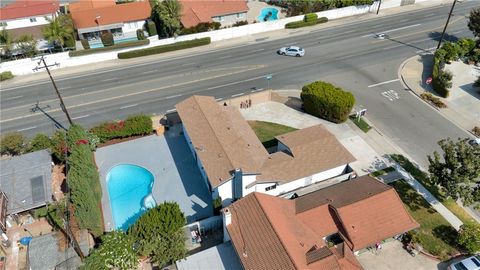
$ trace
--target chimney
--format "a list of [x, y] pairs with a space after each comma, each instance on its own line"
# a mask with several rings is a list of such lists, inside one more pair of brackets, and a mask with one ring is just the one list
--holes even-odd
[[229, 234], [228, 233], [227, 226], [231, 224], [231, 213], [229, 208], [227, 207], [222, 210], [223, 222], [224, 243], [230, 240]]

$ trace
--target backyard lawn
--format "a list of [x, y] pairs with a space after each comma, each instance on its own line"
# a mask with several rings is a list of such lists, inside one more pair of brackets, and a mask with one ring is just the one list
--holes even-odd
[[426, 251], [443, 259], [448, 259], [449, 257], [458, 253], [456, 239], [458, 234], [454, 228], [437, 212], [407, 183], [403, 179], [390, 184], [398, 193], [402, 201], [403, 201], [412, 217], [420, 224], [420, 228], [416, 230], [416, 239]]
[[259, 139], [266, 148], [276, 146], [277, 142], [276, 141], [275, 136], [281, 135], [289, 132], [297, 130], [297, 129], [291, 127], [278, 124], [269, 122], [259, 121], [247, 121]]

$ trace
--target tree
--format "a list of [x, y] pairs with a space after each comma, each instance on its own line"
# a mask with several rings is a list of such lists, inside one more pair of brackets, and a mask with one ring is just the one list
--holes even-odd
[[469, 222], [471, 223], [466, 223], [461, 226], [460, 228], [458, 242], [467, 249], [470, 253], [474, 254], [475, 253], [480, 252], [480, 224], [479, 224], [475, 222]]
[[468, 28], [473, 32], [474, 36], [479, 37], [480, 37], [480, 8], [475, 8], [470, 11], [469, 21], [468, 24]]
[[1, 154], [17, 155], [22, 153], [24, 149], [24, 145], [25, 139], [23, 135], [21, 133], [17, 132], [6, 133], [1, 139], [0, 142], [0, 150]]
[[4, 28], [0, 31], [0, 47], [2, 51], [1, 53], [6, 56], [10, 56], [12, 48], [13, 48], [13, 43], [14, 43], [12, 35]]
[[129, 230], [129, 234], [134, 238], [138, 248], [138, 252], [145, 256], [150, 256], [152, 261], [157, 263], [162, 266], [184, 258], [186, 254], [185, 239], [183, 228], [186, 222], [186, 220], [177, 203], [173, 202], [165, 202], [151, 209], [150, 209], [141, 216]]
[[68, 151], [68, 149], [66, 139], [66, 132], [63, 130], [57, 130], [53, 135], [51, 139], [51, 145], [50, 150], [53, 155], [58, 161], [63, 162], [65, 161], [65, 157]]
[[52, 145], [52, 142], [50, 138], [44, 134], [40, 133], [39, 132], [30, 142], [28, 151], [31, 152], [42, 150], [45, 149], [50, 149]]
[[63, 52], [65, 45], [70, 46], [74, 40], [73, 33], [73, 23], [70, 17], [66, 15], [59, 15], [61, 16], [56, 16], [51, 19], [46, 17], [46, 20], [50, 23], [42, 29], [43, 35], [45, 39], [57, 46], [61, 47]]
[[133, 247], [134, 246], [134, 242], [133, 238], [121, 231], [114, 231], [109, 233], [108, 233], [101, 237], [102, 242], [100, 246], [91, 253], [85, 260], [85, 264], [81, 269], [95, 269], [99, 270], [106, 269], [104, 270], [113, 269], [136, 269], [138, 266], [138, 259], [135, 251]]
[[157, 22], [157, 26], [158, 26], [165, 37], [170, 37], [176, 34], [181, 27], [180, 19], [182, 7], [178, 0], [165, 0], [163, 1], [155, 0], [153, 9], [152, 10], [152, 16], [153, 20]]
[[31, 34], [24, 34], [18, 38], [16, 42], [18, 45], [18, 47], [22, 53], [23, 54], [28, 57], [32, 57], [36, 55], [38, 53], [37, 48], [37, 41], [35, 40]]
[[433, 182], [441, 186], [445, 191], [447, 196], [451, 197], [456, 200], [460, 198], [467, 205], [480, 201], [480, 147], [468, 144], [467, 139], [459, 139], [455, 142], [449, 138], [437, 142], [443, 151], [442, 161], [440, 155], [436, 150], [432, 156], [428, 156], [429, 166], [429, 171]]

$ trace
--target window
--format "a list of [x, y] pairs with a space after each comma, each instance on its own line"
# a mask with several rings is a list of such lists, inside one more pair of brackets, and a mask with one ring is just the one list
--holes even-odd
[[276, 189], [277, 185], [278, 184], [275, 184], [271, 186], [265, 188], [265, 191], [270, 191], [268, 190]]
[[134, 22], [134, 27], [137, 28], [138, 28], [138, 22]]
[[236, 15], [237, 19], [244, 18], [244, 13], [237, 13]]
[[7, 22], [0, 22], [0, 26], [5, 27], [3, 26], [7, 26]]
[[468, 270], [464, 265], [462, 262], [460, 262], [454, 265], [456, 269], [463, 270]]
[[219, 15], [218, 20], [221, 22], [225, 21], [225, 16], [220, 16]]
[[30, 22], [36, 22], [37, 21], [35, 17], [31, 17], [33, 18], [30, 18]]

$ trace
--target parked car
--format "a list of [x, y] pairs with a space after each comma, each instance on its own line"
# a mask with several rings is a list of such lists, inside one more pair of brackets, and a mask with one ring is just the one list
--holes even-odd
[[472, 256], [459, 262], [452, 263], [448, 268], [448, 270], [480, 270], [480, 255], [476, 255]]
[[479, 146], [480, 144], [480, 138], [475, 138], [477, 139], [472, 139], [468, 141], [470, 145], [475, 146]]
[[283, 55], [300, 57], [305, 55], [305, 51], [303, 48], [295, 46], [289, 46], [291, 47], [286, 47], [280, 48], [277, 52], [278, 54]]

